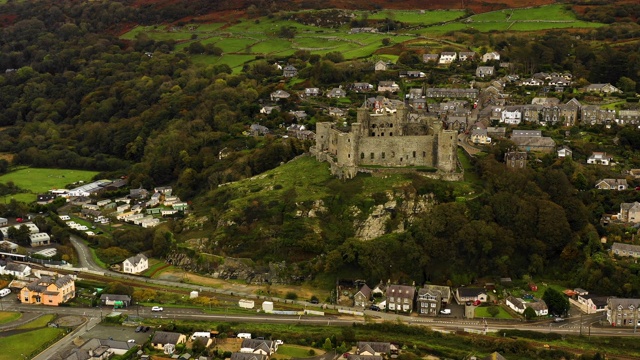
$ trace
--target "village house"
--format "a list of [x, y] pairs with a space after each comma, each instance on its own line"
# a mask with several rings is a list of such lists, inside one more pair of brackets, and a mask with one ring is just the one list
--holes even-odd
[[249, 353], [233, 352], [231, 356], [230, 360], [268, 360], [268, 358], [266, 355], [260, 354]]
[[584, 92], [593, 92], [607, 94], [618, 93], [622, 93], [622, 91], [609, 83], [598, 83], [596, 84], [591, 84], [587, 86], [582, 89]]
[[518, 147], [518, 149], [525, 151], [550, 152], [554, 151], [555, 147], [555, 143], [553, 139], [549, 137], [543, 137], [541, 131], [537, 130], [515, 130], [512, 132], [511, 141], [514, 142]]
[[595, 187], [600, 190], [615, 190], [622, 191], [627, 189], [628, 187], [627, 180], [625, 179], [601, 179], [597, 181], [596, 182]]
[[374, 87], [372, 84], [363, 82], [357, 82], [355, 83], [354, 83], [350, 86], [351, 90], [358, 93], [363, 92], [369, 92], [373, 91]]
[[438, 62], [439, 56], [439, 54], [423, 54], [423, 62], [427, 63], [430, 62]]
[[[171, 332], [160, 331], [156, 331], [153, 336], [151, 342], [151, 346], [156, 349], [165, 351], [165, 354], [172, 354], [175, 350], [175, 346], [179, 344], [185, 344], [187, 339], [185, 335], [179, 333]], [[173, 348], [173, 350], [169, 349]]]
[[389, 357], [392, 353], [393, 345], [387, 342], [358, 341], [356, 348], [356, 354], [359, 355], [372, 356], [376, 356]]
[[487, 127], [487, 135], [492, 138], [495, 139], [504, 139], [506, 135], [506, 127]]
[[360, 289], [354, 296], [354, 306], [356, 307], [360, 307], [364, 308], [368, 306], [371, 298], [371, 290], [365, 283]]
[[494, 76], [495, 70], [496, 69], [492, 66], [478, 66], [475, 73], [476, 77], [484, 78], [486, 77], [490, 77]]
[[640, 202], [634, 202], [632, 203], [621, 203], [621, 209], [620, 213], [618, 217], [620, 221], [630, 223], [640, 223]]
[[275, 106], [265, 105], [260, 109], [260, 113], [262, 114], [269, 115], [273, 112], [276, 111], [280, 111], [280, 106]]
[[132, 300], [129, 295], [111, 294], [101, 294], [100, 299], [100, 304], [107, 306], [112, 306], [127, 307], [131, 305]]
[[24, 279], [30, 275], [32, 269], [28, 265], [11, 262], [7, 262], [3, 267], [0, 267], [0, 275], [8, 275], [13, 276], [20, 279]]
[[362, 33], [376, 33], [378, 32], [376, 28], [372, 27], [363, 27], [361, 28], [351, 28], [350, 31], [351, 34]]
[[297, 76], [298, 71], [295, 67], [291, 65], [288, 65], [283, 68], [283, 75], [285, 78], [289, 78]]
[[55, 200], [56, 196], [57, 195], [51, 194], [38, 194], [37, 197], [37, 204], [42, 205], [50, 204], [51, 203]]
[[337, 87], [339, 88], [334, 88], [329, 91], [326, 95], [327, 98], [341, 98], [346, 97], [347, 93], [346, 92], [342, 87]]
[[108, 359], [115, 355], [123, 355], [137, 345], [135, 343], [106, 339], [98, 339], [94, 338], [87, 341], [80, 347], [72, 350], [72, 352], [63, 360], [97, 360]]
[[380, 60], [374, 64], [374, 71], [385, 71], [388, 69], [388, 65], [389, 65], [386, 61]]
[[319, 88], [305, 88], [303, 96], [306, 97], [316, 97], [321, 95], [321, 92]]
[[45, 276], [30, 283], [21, 290], [19, 296], [19, 300], [24, 304], [40, 304], [52, 306], [58, 306], [63, 303], [65, 303], [75, 297], [75, 284], [74, 279], [68, 275], [66, 276], [54, 278], [54, 277]]
[[246, 353], [259, 354], [264, 355], [268, 357], [272, 356], [277, 350], [278, 346], [275, 342], [271, 340], [255, 339], [244, 339], [241, 344], [240, 351], [242, 353]]
[[491, 143], [491, 139], [488, 135], [487, 129], [486, 129], [477, 128], [472, 130], [470, 138], [471, 142], [475, 144], [479, 144], [483, 145]]
[[414, 286], [400, 285], [394, 285], [389, 286], [386, 291], [387, 301], [387, 309], [393, 311], [398, 311], [410, 313], [413, 309], [416, 291]]
[[572, 150], [568, 147], [566, 145], [562, 145], [557, 151], [557, 156], [560, 158], [572, 158]]
[[612, 254], [622, 257], [627, 257], [640, 258], [640, 245], [635, 245], [623, 243], [615, 242], [612, 246], [611, 250]]
[[291, 95], [287, 92], [283, 90], [276, 90], [270, 94], [270, 100], [276, 102], [283, 99], [288, 99]]
[[603, 165], [607, 166], [611, 164], [612, 160], [612, 157], [608, 156], [605, 152], [593, 152], [589, 157], [587, 160], [587, 164], [592, 164]]
[[631, 326], [636, 327], [640, 319], [640, 299], [626, 298], [618, 298], [612, 297], [608, 299], [606, 309], [607, 321], [613, 326]]
[[522, 169], [526, 167], [527, 157], [527, 151], [517, 151], [513, 150], [505, 153], [505, 161], [507, 168], [516, 169]]
[[519, 314], [523, 314], [527, 307], [532, 308], [535, 312], [537, 316], [544, 316], [548, 315], [548, 308], [546, 304], [543, 300], [539, 300], [534, 302], [527, 302], [522, 299], [512, 296], [508, 296], [505, 301], [506, 305], [515, 312]]
[[377, 91], [380, 92], [384, 92], [388, 91], [392, 93], [394, 93], [400, 90], [400, 87], [393, 81], [380, 81], [378, 87]]
[[475, 99], [478, 97], [479, 91], [478, 89], [456, 88], [427, 88], [425, 95], [428, 98], [464, 98]]
[[593, 314], [598, 312], [602, 312], [606, 311], [607, 302], [609, 297], [605, 296], [599, 296], [590, 294], [580, 294], [576, 295], [577, 306], [584, 312], [587, 314]]
[[252, 136], [263, 136], [269, 134], [270, 130], [266, 127], [262, 125], [258, 124], [252, 124], [249, 129], [249, 135]]
[[618, 115], [618, 125], [624, 126], [625, 125], [640, 125], [640, 110], [619, 110]]
[[122, 268], [123, 272], [133, 274], [137, 274], [142, 272], [148, 269], [148, 258], [143, 254], [138, 254], [134, 256], [126, 259], [122, 263]]
[[495, 60], [498, 61], [500, 60], [500, 54], [496, 52], [491, 52], [484, 54], [482, 57], [482, 62], [486, 62]]
[[455, 290], [455, 298], [458, 304], [463, 304], [469, 301], [476, 302], [474, 301], [486, 302], [488, 298], [487, 293], [483, 288], [460, 287]]
[[425, 285], [418, 290], [417, 303], [417, 311], [419, 315], [430, 316], [437, 316], [442, 308], [443, 309], [451, 302], [451, 290], [449, 286], [429, 285]]
[[346, 113], [346, 111], [342, 109], [334, 107], [330, 107], [328, 110], [328, 111], [329, 116], [338, 117], [336, 118], [341, 118], [345, 117]]
[[596, 125], [600, 124], [609, 125], [615, 123], [616, 115], [614, 110], [602, 109], [597, 105], [583, 105], [580, 109], [580, 115], [581, 123], [587, 125]]
[[522, 117], [522, 111], [520, 107], [516, 106], [510, 106], [500, 110], [500, 122], [510, 125], [517, 125], [521, 123]]
[[454, 62], [457, 58], [457, 53], [455, 52], [442, 52], [440, 55], [438, 63], [441, 65], [450, 64]]
[[458, 55], [459, 61], [475, 60], [476, 54], [475, 52], [459, 52]]

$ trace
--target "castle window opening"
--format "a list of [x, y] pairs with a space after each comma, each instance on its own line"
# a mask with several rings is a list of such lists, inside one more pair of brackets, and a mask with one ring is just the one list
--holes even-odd
[[348, 158], [350, 158], [350, 154], [348, 154]]
[[374, 153], [372, 153], [374, 152], [370, 153], [370, 159], [374, 159]]
[[388, 127], [393, 128], [393, 124], [392, 123], [388, 125], [390, 126]]
[[382, 132], [380, 136], [384, 136], [384, 132]]
[[395, 152], [392, 152], [391, 155], [392, 158], [396, 157], [395, 156]]
[[389, 136], [393, 136], [393, 132], [390, 132]]
[[426, 152], [423, 151], [423, 158], [426, 157]]
[[381, 157], [383, 159], [385, 159], [385, 152], [382, 152]]
[[365, 158], [365, 154], [363, 153], [361, 153], [360, 158], [363, 159]]
[[413, 153], [413, 158], [417, 157], [416, 156], [416, 152], [414, 150], [413, 152], [412, 155]]
[[372, 138], [373, 137], [375, 136], [375, 132], [372, 131], [371, 134]]

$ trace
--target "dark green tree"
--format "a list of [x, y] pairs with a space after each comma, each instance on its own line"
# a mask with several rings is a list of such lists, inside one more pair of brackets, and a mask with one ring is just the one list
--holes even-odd
[[526, 307], [526, 308], [523, 314], [524, 316], [527, 321], [532, 319], [536, 317], [537, 316], [535, 310], [534, 310], [530, 307]]
[[550, 287], [545, 290], [545, 292], [542, 298], [546, 303], [550, 313], [559, 315], [563, 315], [567, 313], [570, 307], [569, 301], [563, 294], [558, 291]]

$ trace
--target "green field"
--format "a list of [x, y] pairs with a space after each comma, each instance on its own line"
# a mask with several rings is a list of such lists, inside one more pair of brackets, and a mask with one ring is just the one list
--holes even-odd
[[4, 324], [15, 321], [21, 317], [21, 313], [15, 312], [8, 312], [0, 311], [0, 324]]
[[91, 171], [60, 169], [30, 168], [21, 168], [1, 176], [0, 177], [0, 182], [6, 183], [10, 181], [20, 188], [29, 192], [25, 193], [4, 196], [3, 200], [7, 201], [12, 198], [18, 201], [30, 202], [35, 201], [37, 193], [45, 193], [51, 189], [58, 188], [64, 188], [66, 185], [81, 181], [89, 182], [99, 172]]
[[[171, 39], [179, 42], [175, 49], [179, 51], [184, 50], [193, 41], [199, 41], [204, 44], [213, 44], [223, 50], [223, 56], [192, 55], [193, 62], [203, 64], [227, 64], [236, 72], [240, 71], [243, 65], [253, 61], [258, 57], [270, 56], [284, 58], [291, 55], [298, 50], [307, 50], [314, 54], [324, 55], [328, 52], [335, 51], [341, 52], [346, 59], [366, 58], [371, 56], [382, 47], [382, 39], [389, 38], [392, 45], [418, 39], [422, 36], [435, 37], [451, 32], [474, 29], [481, 32], [504, 31], [533, 31], [560, 28], [588, 28], [604, 26], [603, 24], [578, 21], [573, 13], [565, 9], [563, 5], [551, 5], [547, 6], [497, 11], [475, 15], [464, 19], [465, 12], [460, 10], [413, 11], [386, 10], [375, 12], [359, 12], [357, 17], [378, 20], [390, 19], [412, 25], [411, 30], [400, 30], [396, 33], [365, 33], [349, 34], [349, 25], [345, 25], [338, 29], [331, 29], [306, 25], [290, 20], [283, 20], [279, 17], [242, 20], [227, 27], [220, 23], [194, 25], [176, 28], [172, 26], [161, 25], [153, 26], [138, 26], [120, 37], [130, 40], [143, 33], [155, 40], [166, 40]], [[282, 27], [294, 27], [296, 34], [291, 40], [276, 36]]]
[[324, 354], [323, 350], [316, 349], [309, 347], [305, 347], [297, 345], [285, 345], [278, 346], [277, 357], [278, 359], [283, 358], [283, 359], [294, 358], [304, 358], [309, 357], [309, 350], [313, 349], [316, 357]]
[[492, 319], [490, 318], [501, 319], [513, 319], [512, 317], [506, 310], [499, 306], [498, 307], [500, 311], [495, 317], [492, 317], [488, 312], [488, 307], [480, 306], [482, 307], [477, 307], [475, 310], [475, 318], [485, 318]]
[[0, 338], [0, 349], [3, 349], [0, 353], [0, 360], [12, 360], [26, 358], [32, 358], [32, 352], [42, 350], [41, 347], [52, 342], [64, 334], [65, 329], [55, 328], [41, 328], [36, 330], [35, 330]]

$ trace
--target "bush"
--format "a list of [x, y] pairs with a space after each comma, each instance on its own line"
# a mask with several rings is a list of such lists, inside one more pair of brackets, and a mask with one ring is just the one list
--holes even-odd
[[315, 350], [313, 349], [309, 349], [308, 354], [310, 356], [315, 356], [316, 354]]
[[285, 299], [292, 300], [296, 300], [298, 299], [298, 295], [294, 292], [292, 291], [286, 292]]

